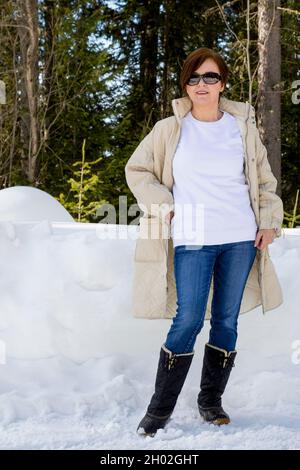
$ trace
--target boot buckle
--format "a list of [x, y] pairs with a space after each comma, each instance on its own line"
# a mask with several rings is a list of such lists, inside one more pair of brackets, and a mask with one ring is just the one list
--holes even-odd
[[235, 366], [233, 358], [231, 357], [231, 353], [229, 352], [228, 356], [225, 356], [223, 362], [223, 368], [225, 368], [227, 363], [229, 364], [227, 365], [233, 367]]
[[177, 358], [175, 354], [173, 354], [169, 357], [168, 364], [168, 370], [169, 370], [174, 367], [177, 361]]

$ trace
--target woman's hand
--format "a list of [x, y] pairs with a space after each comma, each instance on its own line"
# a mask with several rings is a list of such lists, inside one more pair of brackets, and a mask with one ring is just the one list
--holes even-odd
[[272, 228], [273, 229], [261, 229], [257, 232], [254, 246], [261, 250], [265, 248], [268, 244], [272, 243], [276, 235], [276, 231]]
[[174, 211], [173, 210], [171, 211], [166, 215], [165, 219], [166, 223], [170, 224], [172, 219], [174, 215]]

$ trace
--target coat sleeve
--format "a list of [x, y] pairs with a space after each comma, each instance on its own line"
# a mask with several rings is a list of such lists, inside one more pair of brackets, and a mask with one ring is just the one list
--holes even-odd
[[162, 217], [174, 208], [174, 202], [173, 195], [165, 185], [160, 183], [155, 174], [154, 167], [154, 149], [155, 127], [145, 136], [127, 162], [125, 166], [125, 174], [127, 183], [129, 188], [135, 197], [140, 208], [147, 214]]
[[259, 225], [259, 229], [265, 229], [274, 228], [276, 232], [276, 237], [280, 237], [282, 234], [282, 224], [284, 215], [283, 208], [283, 203], [280, 197], [276, 194], [277, 180], [273, 174], [268, 160], [266, 147], [263, 144], [260, 138], [258, 129], [256, 127], [256, 145], [257, 157], [258, 173], [259, 195], [259, 217], [260, 221]]

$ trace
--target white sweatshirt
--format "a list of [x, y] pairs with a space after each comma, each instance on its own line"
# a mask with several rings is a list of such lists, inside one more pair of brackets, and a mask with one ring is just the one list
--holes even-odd
[[173, 160], [173, 194], [175, 206], [174, 215], [171, 222], [171, 234], [174, 246], [185, 244], [192, 245], [208, 245], [228, 243], [247, 240], [255, 240], [257, 229], [254, 213], [250, 204], [249, 189], [245, 179], [244, 168], [244, 153], [242, 139], [238, 125], [234, 116], [224, 111], [223, 116], [218, 121], [208, 122], [197, 120], [190, 111], [182, 120], [182, 127], [180, 137]]

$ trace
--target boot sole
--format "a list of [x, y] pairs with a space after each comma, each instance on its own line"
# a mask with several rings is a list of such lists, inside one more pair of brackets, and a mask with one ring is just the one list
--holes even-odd
[[140, 428], [137, 430], [137, 434], [141, 437], [145, 437], [144, 438], [148, 436], [152, 437], [152, 438], [157, 434], [155, 433], [149, 433], [145, 432], [142, 428]]
[[203, 410], [198, 407], [200, 416], [204, 422], [206, 422], [210, 424], [218, 425], [218, 426], [231, 423], [230, 422], [230, 417], [228, 416], [221, 416], [217, 417], [214, 419], [208, 419], [208, 418]]
[[230, 423], [230, 419], [226, 418], [217, 418], [217, 419], [212, 421], [212, 424], [220, 426], [221, 425], [228, 424]]
[[201, 417], [203, 422], [210, 424], [219, 425], [217, 426], [228, 424], [230, 423], [230, 419], [225, 417], [223, 418], [217, 418], [213, 420], [210, 421], [205, 419], [202, 415]]
[[162, 426], [157, 427], [156, 431], [150, 432], [145, 431], [144, 425], [140, 423], [136, 431], [139, 436], [145, 437], [147, 436], [154, 437], [159, 429], [164, 429], [166, 426], [170, 421], [171, 420], [170, 417], [167, 419], [166, 419]]
[[[154, 437], [156, 435], [157, 431], [150, 433], [152, 432], [146, 432], [143, 427], [138, 427], [136, 431], [138, 435], [142, 436], [143, 437], [148, 437], [146, 436]], [[169, 421], [168, 420], [165, 424], [165, 425], [163, 428], [159, 428], [156, 430], [160, 429], [164, 429], [166, 425]]]

